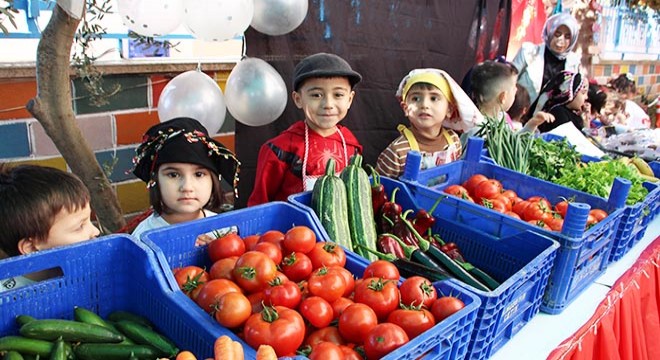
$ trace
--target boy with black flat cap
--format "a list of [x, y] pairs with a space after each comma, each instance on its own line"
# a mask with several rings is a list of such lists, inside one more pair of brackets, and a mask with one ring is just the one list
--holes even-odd
[[296, 106], [303, 111], [306, 119], [296, 122], [279, 135], [262, 145], [258, 157], [254, 189], [248, 201], [248, 206], [279, 200], [286, 201], [288, 196], [299, 192], [312, 190], [316, 180], [325, 173], [326, 165], [329, 158], [334, 158], [338, 172], [347, 166], [351, 156], [362, 151], [362, 147], [350, 130], [337, 124], [344, 119], [352, 103], [355, 93], [353, 89], [356, 84], [361, 81], [361, 75], [352, 69], [346, 61], [337, 55], [325, 53], [317, 53], [303, 59], [294, 69], [292, 98]]

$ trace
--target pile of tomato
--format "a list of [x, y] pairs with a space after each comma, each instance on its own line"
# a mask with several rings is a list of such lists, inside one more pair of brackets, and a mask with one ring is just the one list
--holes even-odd
[[[443, 192], [480, 205], [551, 231], [561, 231], [570, 200], [565, 199], [553, 205], [548, 199], [542, 196], [533, 196], [526, 199], [520, 198], [514, 190], [504, 189], [500, 181], [487, 177], [482, 174], [476, 174], [468, 178], [463, 184], [448, 185]], [[587, 218], [586, 228], [589, 228], [607, 217], [608, 213], [601, 209], [591, 209]]]
[[378, 359], [405, 344], [440, 321], [464, 307], [464, 302], [450, 294], [439, 296], [430, 281], [422, 277], [411, 277], [400, 283], [399, 270], [389, 261], [376, 261], [367, 266], [359, 278], [345, 268], [347, 258], [342, 247], [331, 242], [318, 242], [314, 232], [306, 226], [295, 226], [285, 233], [275, 230], [242, 238], [234, 232], [208, 243], [208, 253], [213, 265], [207, 270], [194, 266], [172, 269], [181, 289], [203, 309], [214, 317], [221, 325], [232, 330], [248, 344], [255, 348], [262, 344], [272, 345], [278, 356], [306, 355], [311, 359]]

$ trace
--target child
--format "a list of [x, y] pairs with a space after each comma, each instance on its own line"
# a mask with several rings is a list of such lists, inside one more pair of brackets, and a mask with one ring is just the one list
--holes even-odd
[[[480, 111], [485, 117], [495, 119], [499, 121], [504, 119], [514, 131], [515, 126], [508, 112], [513, 104], [517, 93], [517, 83], [518, 70], [511, 64], [505, 61], [493, 61], [487, 60], [477, 65], [473, 68], [471, 77], [472, 91], [472, 97]], [[539, 112], [533, 117], [525, 122], [525, 126], [521, 126], [521, 131], [534, 132], [539, 125], [547, 121], [553, 121], [554, 119], [551, 115], [544, 112]]]
[[[0, 164], [0, 247], [7, 256], [15, 256], [85, 241], [96, 237], [101, 232], [91, 223], [90, 193], [81, 180], [74, 175], [54, 168], [31, 165], [20, 165]], [[29, 284], [37, 280], [42, 280], [51, 276], [32, 274], [28, 277], [20, 276], [0, 281], [0, 292]]]
[[517, 91], [512, 105], [506, 113], [511, 117], [512, 123], [512, 129], [515, 131], [520, 131], [523, 127], [523, 117], [528, 111], [531, 104], [531, 100], [528, 93], [527, 89], [518, 83], [516, 85]]
[[[133, 172], [137, 177], [146, 182], [149, 189], [150, 202], [154, 212], [137, 226], [131, 235], [138, 237], [145, 231], [173, 224], [189, 221], [214, 215], [220, 210], [224, 200], [220, 181], [232, 179], [233, 188], [236, 189], [240, 163], [232, 152], [219, 142], [210, 137], [205, 127], [195, 119], [181, 117], [169, 120], [151, 127], [146, 133], [133, 161], [135, 165]], [[213, 239], [202, 235], [195, 244], [200, 245]]]
[[294, 70], [292, 98], [296, 106], [303, 111], [305, 119], [296, 122], [281, 134], [263, 144], [258, 155], [255, 184], [247, 205], [251, 206], [276, 200], [285, 201], [289, 195], [313, 189], [314, 182], [325, 173], [326, 165], [329, 158], [334, 158], [336, 165], [335, 170], [339, 172], [346, 167], [351, 156], [362, 152], [362, 147], [349, 129], [338, 125], [346, 116], [355, 94], [353, 87], [361, 81], [361, 75], [352, 69], [346, 61], [337, 55], [324, 53], [318, 53], [307, 57], [297, 64]]
[[[548, 112], [555, 117], [555, 121], [551, 123], [544, 123], [538, 126], [541, 133], [548, 132], [557, 127], [563, 124], [571, 122], [578, 130], [582, 130], [585, 125], [581, 115], [583, 105], [587, 98], [588, 83], [585, 78], [579, 73], [574, 73], [570, 71], [561, 71], [544, 86], [539, 97], [535, 101], [532, 107], [535, 111], [543, 111]], [[540, 103], [544, 104], [540, 110], [539, 107]]]
[[633, 100], [636, 95], [636, 86], [631, 74], [620, 74], [617, 78], [610, 81], [610, 85], [619, 95], [623, 101], [623, 105], [626, 116], [626, 121], [623, 125], [630, 129], [638, 129], [649, 128], [651, 123], [648, 114]]
[[400, 124], [398, 128], [401, 133], [379, 156], [377, 162], [377, 170], [381, 175], [396, 178], [402, 174], [406, 161], [408, 152], [412, 150], [419, 151], [422, 156], [422, 170], [454, 161], [460, 158], [462, 151], [461, 141], [458, 132], [466, 132], [482, 121], [483, 117], [473, 103], [455, 81], [443, 70], [428, 68], [413, 70], [403, 78], [396, 92], [396, 96], [400, 103], [404, 113], [410, 123], [409, 129]]

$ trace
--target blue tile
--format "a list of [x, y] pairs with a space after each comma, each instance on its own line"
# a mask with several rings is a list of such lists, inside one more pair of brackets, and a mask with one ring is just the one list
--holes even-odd
[[637, 85], [640, 86], [638, 85], [643, 85], [644, 83], [644, 81], [646, 77], [644, 76], [638, 76], [637, 79]]
[[629, 64], [629, 68], [628, 72], [634, 75], [635, 73], [636, 75], [636, 66], [635, 64], [631, 64], [630, 66]]
[[605, 65], [603, 71], [604, 69], [604, 76], [611, 76], [612, 74], [612, 66], [610, 65]]
[[132, 159], [135, 154], [135, 148], [128, 148], [115, 151], [104, 151], [95, 153], [96, 158], [99, 163], [105, 171], [111, 170], [109, 177], [110, 181], [114, 183], [127, 180], [131, 180], [137, 178], [129, 171], [133, 168]]
[[6, 159], [8, 158], [25, 157], [30, 156], [29, 136], [27, 123], [23, 122], [18, 123], [4, 124], [0, 125], [0, 158]]
[[656, 68], [655, 64], [651, 64], [650, 66], [649, 73], [651, 74], [655, 74], [656, 72], [655, 68], [656, 70]]

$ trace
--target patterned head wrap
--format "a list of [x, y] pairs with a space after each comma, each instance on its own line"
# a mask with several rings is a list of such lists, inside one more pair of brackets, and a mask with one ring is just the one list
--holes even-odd
[[553, 77], [542, 89], [537, 101], [534, 112], [541, 111], [548, 112], [557, 106], [568, 104], [573, 100], [578, 92], [584, 87], [588, 86], [588, 83], [585, 78], [580, 73], [576, 73], [564, 70]]

